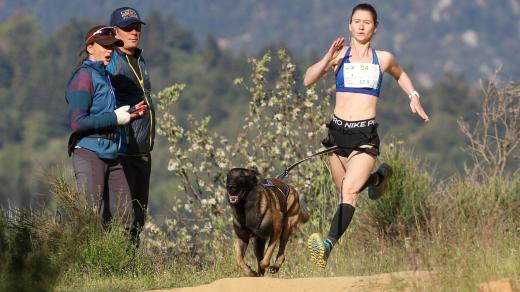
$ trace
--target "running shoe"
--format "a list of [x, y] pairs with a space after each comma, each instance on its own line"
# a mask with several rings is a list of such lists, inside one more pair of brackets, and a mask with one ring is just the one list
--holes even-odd
[[332, 248], [330, 241], [322, 239], [319, 233], [314, 233], [310, 235], [307, 241], [307, 247], [310, 253], [311, 257], [311, 262], [316, 265], [322, 268], [325, 268]]
[[392, 175], [393, 175], [393, 171], [391, 166], [385, 163], [381, 163], [383, 164], [380, 164], [376, 172], [377, 173], [382, 177], [382, 179], [377, 185], [369, 186], [368, 189], [368, 194], [369, 198], [375, 200], [381, 197], [385, 192], [388, 186], [388, 182]]

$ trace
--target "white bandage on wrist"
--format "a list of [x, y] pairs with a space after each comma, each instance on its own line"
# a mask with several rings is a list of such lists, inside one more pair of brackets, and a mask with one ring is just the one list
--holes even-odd
[[413, 95], [417, 96], [419, 99], [420, 97], [420, 96], [418, 92], [414, 90], [408, 95], [409, 99], [411, 99]]

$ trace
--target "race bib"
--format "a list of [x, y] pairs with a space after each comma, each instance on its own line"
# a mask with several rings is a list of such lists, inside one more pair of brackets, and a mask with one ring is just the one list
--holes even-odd
[[344, 86], [354, 88], [366, 88], [377, 89], [378, 83], [380, 76], [380, 70], [378, 65], [369, 63], [344, 63], [343, 70]]

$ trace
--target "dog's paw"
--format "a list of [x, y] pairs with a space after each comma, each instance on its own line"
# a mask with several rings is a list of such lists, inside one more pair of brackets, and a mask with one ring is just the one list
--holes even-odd
[[256, 271], [250, 270], [245, 272], [246, 276], [251, 277], [259, 277], [259, 275]]
[[273, 274], [278, 273], [278, 272], [280, 268], [275, 266], [269, 266], [271, 267], [267, 267], [269, 268], [267, 269], [269, 273]]
[[263, 277], [265, 273], [265, 269], [262, 269], [258, 271], [258, 277]]

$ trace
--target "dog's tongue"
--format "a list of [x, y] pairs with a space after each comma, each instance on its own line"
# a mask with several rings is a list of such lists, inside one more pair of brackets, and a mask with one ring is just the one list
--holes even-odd
[[239, 197], [238, 195], [233, 195], [235, 194], [228, 193], [228, 196], [230, 203], [236, 203], [238, 201]]

